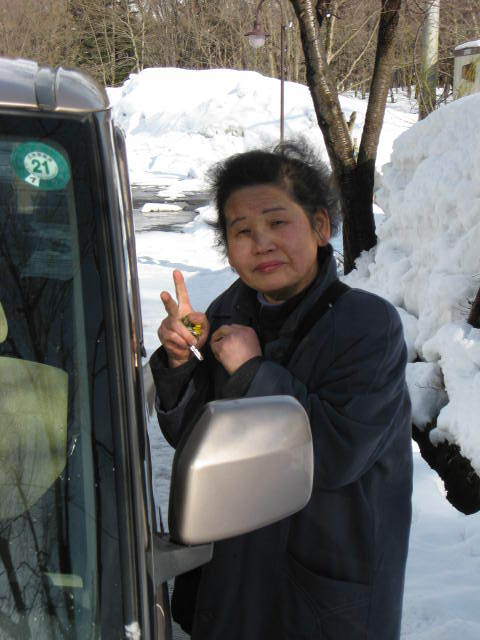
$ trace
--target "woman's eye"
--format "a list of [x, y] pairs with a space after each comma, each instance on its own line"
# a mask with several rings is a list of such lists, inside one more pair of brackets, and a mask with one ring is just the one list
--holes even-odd
[[250, 232], [250, 230], [248, 229], [240, 229], [237, 233], [237, 235], [248, 235]]
[[284, 224], [285, 221], [283, 220], [275, 220], [271, 222], [272, 226], [278, 226]]

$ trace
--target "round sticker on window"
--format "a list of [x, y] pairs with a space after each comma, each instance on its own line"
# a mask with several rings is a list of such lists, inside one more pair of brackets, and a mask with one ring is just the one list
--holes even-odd
[[63, 155], [54, 148], [46, 144], [39, 142], [28, 142], [17, 146], [11, 156], [11, 163], [16, 175], [22, 180], [41, 190], [59, 190], [65, 188], [69, 181], [71, 176], [69, 167], [67, 161]]

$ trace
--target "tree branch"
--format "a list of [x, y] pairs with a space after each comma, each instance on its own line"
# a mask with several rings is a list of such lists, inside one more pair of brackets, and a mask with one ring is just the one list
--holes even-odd
[[380, 134], [382, 126], [387, 96], [391, 78], [395, 31], [399, 20], [399, 12], [401, 5], [401, 0], [382, 0], [382, 11], [380, 17], [377, 48], [368, 104], [358, 157], [358, 163], [374, 160], [376, 156]]
[[310, 90], [319, 125], [321, 129], [332, 166], [337, 177], [343, 172], [346, 166], [355, 167], [355, 162], [352, 145], [345, 119], [341, 109], [335, 82], [333, 80], [326, 59], [325, 51], [321, 47], [320, 41], [319, 26], [312, 0], [291, 0], [299, 22], [303, 49], [306, 63], [308, 85]]
[[[364, 26], [376, 15], [381, 11], [376, 11], [368, 16], [361, 24], [347, 39], [343, 41], [342, 45], [331, 55], [329, 62], [333, 61], [345, 48], [352, 40], [356, 38], [361, 31]], [[378, 18], [372, 31], [373, 35], [378, 24]]]
[[336, 23], [337, 0], [333, 0], [332, 5], [330, 11], [330, 16], [327, 25], [326, 30], [325, 45], [327, 64], [330, 64], [332, 57], [332, 50], [334, 41], [335, 21]]
[[379, 23], [379, 20], [377, 20], [376, 24], [369, 37], [369, 38], [361, 52], [353, 62], [350, 68], [341, 80], [342, 85], [350, 77], [359, 61], [360, 61], [367, 51], [375, 34], [375, 31]]

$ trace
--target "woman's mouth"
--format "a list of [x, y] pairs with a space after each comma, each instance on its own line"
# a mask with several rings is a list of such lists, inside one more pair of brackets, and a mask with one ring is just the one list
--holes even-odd
[[268, 262], [260, 263], [255, 269], [255, 271], [257, 271], [263, 274], [270, 273], [274, 271], [275, 271], [282, 266], [283, 266], [283, 263], [279, 261], [272, 261]]

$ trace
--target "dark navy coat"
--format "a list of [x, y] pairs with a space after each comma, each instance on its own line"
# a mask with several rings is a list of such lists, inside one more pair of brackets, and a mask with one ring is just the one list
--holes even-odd
[[[285, 394], [297, 397], [309, 415], [314, 445], [314, 485], [310, 503], [298, 514], [249, 534], [216, 543], [212, 561], [198, 571], [177, 578], [173, 606], [174, 615], [195, 640], [325, 640], [392, 640], [399, 639], [405, 568], [411, 517], [412, 467], [410, 402], [405, 382], [406, 352], [400, 319], [394, 307], [383, 298], [351, 288], [320, 319], [299, 344], [289, 363], [282, 362], [296, 328], [304, 315], [336, 277], [335, 263], [330, 249], [313, 285], [290, 311], [276, 335], [263, 341], [263, 359], [252, 360], [230, 377], [206, 346], [204, 363], [193, 360], [176, 369], [168, 369], [163, 348], [152, 355], [151, 366], [157, 390], [156, 406], [162, 431], [173, 447], [198, 415], [206, 400], [237, 395], [252, 397]], [[222, 324], [234, 323], [251, 325], [262, 335], [262, 311], [256, 294], [239, 280], [213, 302], [207, 312], [213, 331]]]

